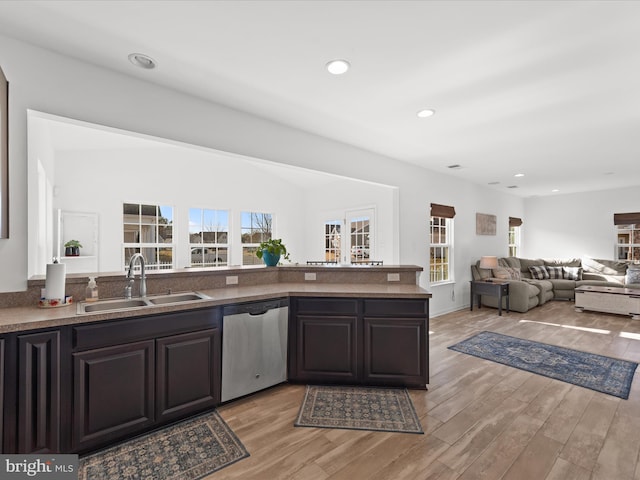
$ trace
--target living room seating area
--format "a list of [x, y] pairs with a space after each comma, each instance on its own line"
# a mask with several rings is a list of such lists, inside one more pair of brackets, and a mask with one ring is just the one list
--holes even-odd
[[[596, 259], [587, 257], [568, 259], [528, 259], [516, 257], [498, 258], [498, 267], [494, 269], [480, 268], [480, 261], [471, 266], [472, 279], [476, 281], [481, 280], [506, 280], [510, 281], [509, 290], [510, 310], [523, 313], [552, 299], [575, 300], [575, 287], [587, 285], [613, 287], [640, 288], [640, 264], [603, 259]], [[498, 298], [482, 295], [482, 305], [498, 308]]]

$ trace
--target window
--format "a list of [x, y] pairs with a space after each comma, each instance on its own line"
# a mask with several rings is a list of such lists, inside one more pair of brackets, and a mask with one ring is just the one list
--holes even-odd
[[341, 262], [341, 220], [333, 220], [325, 222], [325, 253], [324, 260], [328, 262]]
[[[146, 267], [150, 269], [170, 269], [174, 267], [173, 222], [173, 207], [166, 206], [124, 203], [123, 208], [123, 231], [124, 253], [124, 268], [128, 268], [130, 258], [136, 253], [142, 253], [146, 261]], [[136, 263], [136, 269], [140, 267]]]
[[453, 281], [453, 267], [452, 263], [453, 253], [453, 218], [455, 215], [455, 208], [437, 204], [431, 204], [430, 231], [430, 283], [441, 283]]
[[272, 214], [268, 213], [246, 212], [242, 212], [241, 217], [241, 232], [242, 254], [242, 265], [260, 264], [263, 262], [254, 255], [260, 243], [271, 239], [272, 235]]
[[522, 219], [514, 217], [509, 217], [509, 237], [508, 241], [509, 249], [508, 256], [512, 257], [516, 257], [519, 255], [520, 247], [520, 228], [522, 224]]
[[190, 257], [190, 265], [196, 267], [200, 267], [223, 266], [228, 265], [229, 249], [229, 213], [225, 210], [216, 210], [196, 208], [189, 208], [189, 235]]
[[350, 235], [350, 255], [351, 263], [356, 263], [365, 262], [369, 260], [371, 252], [370, 223], [370, 216], [357, 216], [349, 219]]
[[628, 213], [614, 214], [614, 222], [616, 229], [616, 259], [626, 261], [640, 262], [640, 212], [636, 213]]

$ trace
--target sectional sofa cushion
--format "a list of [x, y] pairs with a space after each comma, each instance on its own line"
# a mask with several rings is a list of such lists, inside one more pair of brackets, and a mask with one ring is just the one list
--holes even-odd
[[625, 276], [628, 267], [628, 263], [613, 260], [595, 259], [588, 257], [582, 257], [582, 266], [585, 272], [594, 273], [611, 276]]
[[528, 269], [531, 275], [531, 278], [538, 280], [550, 279], [549, 273], [544, 265], [532, 265], [534, 266], [529, 266]]

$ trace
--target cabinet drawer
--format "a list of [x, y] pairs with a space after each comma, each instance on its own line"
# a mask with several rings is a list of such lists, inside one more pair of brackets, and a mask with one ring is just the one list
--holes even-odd
[[355, 299], [345, 299], [327, 298], [315, 297], [313, 298], [298, 298], [295, 302], [297, 310], [297, 313], [303, 314], [340, 315], [355, 315], [357, 312], [358, 301]]
[[73, 329], [73, 347], [75, 351], [150, 339], [180, 333], [211, 328], [220, 327], [221, 313], [219, 308], [204, 309], [162, 314], [103, 322], [75, 327]]
[[425, 316], [427, 313], [427, 304], [426, 300], [416, 299], [364, 299], [364, 316], [391, 316], [395, 317], [402, 316]]

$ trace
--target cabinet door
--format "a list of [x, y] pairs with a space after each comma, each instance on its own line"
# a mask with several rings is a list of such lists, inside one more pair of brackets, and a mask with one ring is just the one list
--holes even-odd
[[314, 316], [298, 315], [297, 320], [297, 346], [296, 351], [297, 359], [297, 370], [294, 380], [303, 381], [316, 381], [346, 383], [356, 383], [358, 378], [358, 343], [357, 316]]
[[364, 356], [363, 375], [365, 384], [398, 385], [425, 388], [427, 381], [427, 342], [424, 318], [378, 318], [364, 317]]
[[60, 331], [50, 331], [46, 332], [22, 335], [18, 335], [18, 392], [17, 415], [17, 453], [38, 453], [59, 452], [61, 447], [60, 440], [60, 367], [61, 363], [60, 350]]
[[156, 420], [161, 422], [213, 407], [220, 402], [221, 330], [216, 328], [197, 332], [172, 336], [160, 339], [156, 341], [157, 354], [156, 387], [157, 415]]
[[73, 386], [74, 394], [72, 451], [80, 451], [96, 447], [139, 431], [154, 423], [154, 340], [140, 342], [86, 351], [73, 354]]

